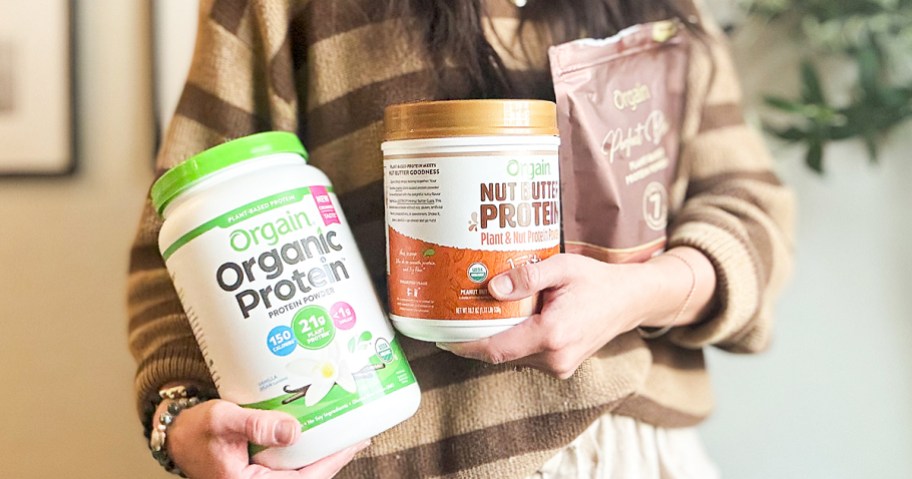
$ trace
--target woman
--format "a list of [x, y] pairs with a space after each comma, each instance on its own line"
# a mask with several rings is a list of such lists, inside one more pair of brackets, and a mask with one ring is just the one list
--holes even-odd
[[[643, 264], [613, 265], [566, 253], [493, 279], [489, 288], [501, 300], [544, 292], [543, 313], [498, 336], [472, 343], [436, 345], [401, 339], [423, 391], [422, 406], [415, 417], [366, 443], [298, 471], [270, 471], [248, 463], [246, 444], [280, 445], [292, 443], [300, 433], [295, 420], [280, 413], [244, 410], [221, 400], [210, 400], [182, 412], [168, 430], [167, 450], [175, 464], [192, 477], [329, 477], [340, 470], [343, 477], [714, 477], [715, 473], [692, 428], [708, 414], [712, 403], [701, 348], [712, 345], [736, 352], [762, 351], [770, 340], [770, 303], [789, 268], [791, 198], [770, 170], [770, 161], [760, 141], [743, 123], [734, 71], [716, 28], [690, 5], [630, 0], [527, 1], [489, 0], [434, 1], [322, 0], [275, 2], [251, 0], [204, 0], [195, 57], [184, 92], [159, 156], [162, 170], [227, 139], [269, 129], [297, 131], [311, 155], [311, 161], [332, 179], [379, 292], [385, 292], [381, 141], [383, 107], [417, 99], [508, 97], [553, 99], [546, 47], [584, 36], [606, 37], [629, 25], [676, 16], [685, 21], [694, 35], [678, 172], [670, 194], [669, 251]], [[155, 245], [160, 221], [147, 204], [133, 248], [130, 279], [130, 346], [139, 364], [135, 386], [146, 429], [169, 403], [152, 401], [161, 388], [193, 384], [214, 395], [209, 375]], [[643, 338], [635, 329], [675, 327], [656, 339]]]

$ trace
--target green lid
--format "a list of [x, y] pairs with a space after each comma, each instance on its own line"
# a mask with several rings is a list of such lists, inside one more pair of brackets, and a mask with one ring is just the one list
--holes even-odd
[[306, 162], [308, 157], [307, 152], [296, 135], [288, 132], [275, 131], [256, 134], [232, 140], [204, 151], [186, 160], [169, 170], [154, 183], [150, 193], [153, 206], [160, 215], [167, 204], [177, 196], [199, 180], [217, 171], [243, 161], [278, 153], [295, 153], [302, 156], [302, 160]]

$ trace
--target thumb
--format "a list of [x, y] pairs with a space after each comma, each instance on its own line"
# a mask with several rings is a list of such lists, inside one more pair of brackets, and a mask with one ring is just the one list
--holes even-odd
[[267, 411], [237, 407], [225, 420], [224, 425], [227, 430], [242, 436], [252, 443], [257, 445], [269, 447], [280, 446], [288, 446], [294, 443], [299, 437], [301, 428], [299, 422], [290, 415], [277, 411]]
[[567, 270], [567, 260], [565, 255], [559, 254], [539, 262], [526, 264], [500, 274], [491, 279], [488, 284], [488, 290], [496, 299], [504, 301], [522, 299], [533, 295], [543, 290], [561, 286], [565, 283]]

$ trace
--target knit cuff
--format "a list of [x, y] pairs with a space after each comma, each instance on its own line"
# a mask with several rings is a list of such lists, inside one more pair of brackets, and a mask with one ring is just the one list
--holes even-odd
[[695, 349], [710, 345], [738, 352], [757, 352], [767, 348], [770, 338], [769, 317], [759, 314], [762, 295], [757, 266], [752, 260], [751, 250], [737, 236], [719, 226], [705, 223], [688, 222], [673, 231], [669, 241], [669, 247], [688, 246], [699, 250], [709, 259], [715, 270], [716, 282], [715, 302], [708, 317], [695, 324], [674, 329], [668, 334], [671, 340], [681, 346]]
[[149, 356], [138, 366], [134, 382], [134, 389], [136, 393], [137, 410], [144, 425], [148, 424], [148, 419], [154, 411], [152, 400], [158, 393], [162, 386], [173, 381], [191, 381], [200, 385], [202, 393], [207, 397], [218, 397], [209, 372], [198, 346], [192, 337], [185, 340], [174, 341], [159, 348]]

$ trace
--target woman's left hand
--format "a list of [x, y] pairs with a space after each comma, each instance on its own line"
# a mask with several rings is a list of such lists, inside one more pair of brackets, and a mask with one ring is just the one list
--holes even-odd
[[[503, 273], [491, 279], [487, 288], [496, 299], [506, 301], [522, 299], [541, 292], [543, 305], [540, 313], [501, 333], [478, 341], [458, 343], [437, 343], [439, 347], [460, 356], [497, 364], [508, 362], [533, 367], [562, 379], [571, 377], [581, 363], [617, 336], [640, 326], [656, 326], [665, 324], [673, 318], [683, 299], [681, 282], [668, 280], [680, 276], [682, 264], [675, 260], [653, 261], [637, 264], [611, 264], [574, 254], [559, 254], [538, 263], [526, 265]], [[685, 284], [682, 289], [686, 292], [690, 284]], [[689, 283], [695, 279], [691, 277], [684, 281]]]

